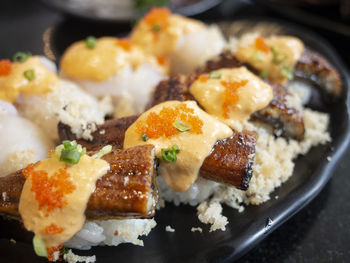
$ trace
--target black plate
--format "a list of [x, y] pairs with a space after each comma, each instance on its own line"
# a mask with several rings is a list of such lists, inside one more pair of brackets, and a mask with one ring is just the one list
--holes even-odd
[[[169, 204], [157, 213], [156, 220], [158, 224], [148, 237], [144, 238], [145, 247], [139, 247], [128, 244], [123, 244], [117, 247], [98, 247], [88, 251], [74, 251], [79, 254], [90, 255], [96, 254], [98, 262], [212, 262], [231, 261], [240, 257], [310, 202], [316, 196], [329, 180], [334, 169], [349, 143], [350, 136], [347, 93], [350, 85], [348, 72], [338, 56], [325, 40], [304, 29], [278, 21], [279, 25], [283, 25], [282, 32], [300, 37], [308, 46], [320, 52], [333, 63], [341, 75], [344, 86], [344, 93], [337, 102], [322, 106], [320, 109], [331, 114], [330, 132], [333, 139], [332, 143], [314, 148], [305, 156], [297, 159], [294, 174], [288, 181], [270, 195], [273, 197], [279, 195], [278, 199], [273, 198], [269, 201], [259, 206], [248, 206], [242, 214], [228, 207], [224, 207], [224, 215], [228, 217], [229, 223], [225, 232], [219, 231], [208, 233], [208, 226], [200, 224], [196, 216], [196, 209], [188, 206], [175, 207]], [[35, 256], [31, 243], [32, 235], [24, 230], [22, 226], [15, 222], [0, 219], [0, 246], [1, 262], [43, 262], [47, 260]], [[256, 21], [237, 21], [233, 26], [223, 23], [225, 32], [241, 32], [254, 25]], [[200, 225], [204, 230], [203, 235], [197, 232], [193, 233], [189, 229]], [[175, 233], [165, 232], [165, 225], [170, 225], [176, 229]], [[16, 239], [16, 244], [9, 241], [10, 238]], [[281, 30], [280, 26], [276, 26], [273, 30]], [[328, 156], [332, 158], [331, 162], [326, 161]]]
[[[68, 15], [89, 20], [111, 22], [133, 21], [138, 18], [139, 14], [134, 10], [134, 11], [129, 10], [122, 7], [117, 8], [111, 12], [110, 10], [106, 13], [100, 13], [96, 11], [96, 6], [92, 7], [85, 3], [79, 7], [75, 7], [69, 3], [71, 1], [53, 0], [40, 0], [47, 6]], [[223, 0], [178, 0], [176, 1], [171, 1], [168, 6], [174, 12], [187, 16], [191, 16], [199, 14], [219, 4]], [[118, 1], [113, 2], [117, 3]]]

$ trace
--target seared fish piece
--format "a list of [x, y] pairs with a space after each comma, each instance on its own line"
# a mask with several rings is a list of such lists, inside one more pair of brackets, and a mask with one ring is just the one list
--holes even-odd
[[[273, 84], [269, 83], [273, 87], [274, 93], [274, 98], [267, 107], [257, 112], [252, 116], [254, 119], [269, 123], [277, 130], [281, 130], [283, 136], [288, 137], [299, 140], [302, 140], [305, 132], [303, 120], [301, 115], [298, 110], [291, 108], [286, 105], [286, 96], [289, 94], [285, 87], [277, 84]], [[238, 67], [242, 65], [234, 55], [229, 51], [225, 51], [219, 55], [219, 57], [212, 60], [208, 61], [204, 67], [198, 70], [198, 73], [206, 73], [223, 68], [231, 68]], [[158, 86], [155, 92], [161, 93], [165, 91], [160, 90], [160, 87]], [[255, 70], [248, 67], [252, 72], [256, 73]], [[155, 98], [158, 95], [154, 95]]]
[[294, 76], [298, 78], [302, 78], [308, 80], [317, 84], [321, 88], [321, 92], [322, 91], [335, 97], [341, 94], [342, 88], [342, 82], [339, 74], [335, 68], [321, 55], [315, 51], [305, 48], [303, 53], [301, 57], [295, 67], [294, 72]]
[[99, 126], [97, 130], [91, 134], [93, 136], [93, 140], [91, 141], [76, 138], [75, 134], [72, 133], [70, 127], [60, 122], [58, 125], [58, 129], [59, 137], [61, 141], [66, 140], [75, 140], [89, 151], [93, 151], [98, 150], [102, 147], [109, 144], [118, 149], [122, 149], [123, 147], [125, 133], [128, 128], [132, 124], [137, 120], [138, 116], [134, 115], [136, 116], [125, 117], [113, 120], [107, 120], [104, 124]]
[[[257, 137], [257, 133], [245, 131], [241, 133], [237, 133], [226, 139], [217, 141], [210, 154], [204, 161], [200, 170], [200, 174], [209, 179], [227, 184], [232, 185], [242, 190], [247, 190], [252, 174], [252, 166], [254, 159], [255, 148]], [[77, 140], [78, 143], [84, 145], [88, 150], [93, 149], [100, 148], [103, 141], [104, 144], [112, 144], [114, 147], [123, 146], [125, 132], [132, 123], [131, 120], [136, 121], [137, 116], [133, 116], [114, 120], [108, 120], [93, 133], [94, 139], [91, 141]], [[61, 140], [71, 140], [75, 139], [74, 135], [70, 132], [70, 127], [60, 124], [59, 126], [60, 132], [59, 132]], [[106, 134], [101, 134], [101, 130], [106, 130]], [[107, 126], [108, 128], [108, 136], [107, 133]]]
[[286, 96], [288, 95], [288, 91], [282, 86], [278, 84], [272, 84], [274, 95], [273, 99], [267, 107], [257, 112], [252, 115], [252, 119], [262, 121], [268, 123], [272, 125], [276, 131], [280, 131], [283, 133], [281, 135], [288, 138], [292, 138], [298, 140], [302, 140], [304, 136], [305, 130], [303, 119], [299, 111], [294, 108], [287, 107], [286, 102]]
[[[105, 160], [110, 164], [110, 170], [96, 182], [96, 187], [89, 199], [85, 213], [87, 220], [92, 220], [96, 219], [100, 220], [120, 218], [137, 217], [145, 218], [154, 216], [156, 204], [158, 199], [158, 193], [155, 186], [155, 157], [153, 145], [146, 145], [129, 148], [125, 150], [115, 149], [110, 153], [101, 158]], [[19, 201], [25, 180], [21, 170], [13, 174], [0, 178], [0, 193], [5, 193], [0, 200], [0, 213], [8, 217], [20, 219], [18, 208]], [[89, 156], [95, 152], [88, 152]]]

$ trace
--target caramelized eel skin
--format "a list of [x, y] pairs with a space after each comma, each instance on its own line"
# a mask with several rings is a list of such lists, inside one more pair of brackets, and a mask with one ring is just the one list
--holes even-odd
[[294, 72], [294, 77], [306, 79], [316, 83], [321, 89], [324, 93], [329, 94], [335, 97], [339, 96], [342, 91], [342, 82], [339, 74], [335, 68], [321, 55], [318, 52], [305, 48], [303, 53], [301, 57], [295, 67]]
[[[274, 95], [273, 99], [268, 106], [261, 110], [257, 112], [252, 116], [254, 120], [259, 120], [270, 124], [276, 129], [282, 131], [282, 135], [288, 138], [292, 138], [298, 140], [302, 140], [304, 136], [305, 129], [303, 120], [301, 115], [299, 111], [286, 105], [286, 96], [289, 94], [286, 88], [278, 84], [268, 83], [272, 86]], [[225, 51], [216, 58], [212, 60], [208, 61], [204, 67], [198, 70], [198, 74], [199, 72], [205, 73], [222, 68], [232, 68], [239, 67], [243, 65], [230, 51]], [[254, 73], [258, 75], [256, 71], [247, 65], [246, 66]]]
[[[226, 139], [217, 141], [210, 154], [204, 161], [199, 173], [208, 179], [232, 185], [242, 190], [247, 190], [252, 174], [252, 170], [253, 158], [248, 157], [254, 155], [257, 136], [256, 132], [249, 132], [245, 131], [241, 133], [237, 133]], [[99, 143], [110, 144], [116, 147], [123, 146], [124, 136], [121, 136], [131, 124], [132, 119], [136, 120], [138, 116], [134, 116], [115, 120], [107, 120], [103, 125], [99, 126], [92, 141], [88, 141], [78, 140], [78, 142], [84, 145], [89, 150], [99, 148], [103, 145]], [[58, 133], [65, 136], [59, 138], [62, 140], [71, 139], [69, 140], [75, 139], [73, 134], [70, 131], [70, 127], [60, 124], [58, 129], [63, 129], [65, 130]], [[99, 132], [100, 131], [105, 129], [105, 127], [109, 127], [108, 138]], [[217, 159], [220, 155], [221, 160]], [[121, 125], [122, 122], [125, 126]]]
[[[89, 199], [85, 213], [88, 220], [99, 220], [135, 217], [140, 217], [145, 218], [154, 216], [158, 193], [154, 186], [155, 178], [155, 158], [153, 145], [146, 145], [129, 148], [125, 150], [117, 149], [113, 149], [113, 151], [101, 158], [110, 163], [110, 170], [103, 176], [97, 180], [95, 189]], [[0, 178], [0, 192], [6, 192], [6, 199], [0, 198], [0, 213], [8, 217], [20, 219], [18, 208], [20, 198], [25, 179], [21, 171], [17, 171], [16, 173]], [[151, 205], [147, 204], [150, 197], [152, 200]], [[129, 178], [127, 184], [124, 183], [127, 176]], [[96, 153], [90, 151], [90, 155]]]
[[303, 119], [299, 111], [294, 108], [291, 108], [286, 105], [286, 97], [288, 94], [287, 90], [283, 86], [276, 84], [272, 85], [274, 95], [273, 99], [268, 106], [252, 115], [252, 119], [262, 121], [270, 124], [277, 130], [282, 131], [282, 136], [295, 139], [301, 141], [304, 137], [305, 129]]

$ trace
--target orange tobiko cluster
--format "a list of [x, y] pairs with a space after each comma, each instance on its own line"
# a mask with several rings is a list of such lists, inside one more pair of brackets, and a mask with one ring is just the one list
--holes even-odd
[[46, 249], [47, 251], [48, 256], [47, 257], [48, 261], [52, 262], [56, 260], [55, 253], [57, 252], [59, 253], [59, 257], [58, 261], [59, 261], [63, 260], [61, 258], [62, 254], [61, 251], [63, 247], [63, 245], [60, 245], [56, 247], [50, 247]]
[[40, 209], [46, 208], [48, 213], [56, 208], [61, 208], [67, 205], [67, 202], [64, 195], [72, 193], [75, 189], [74, 185], [70, 179], [70, 174], [64, 169], [60, 169], [51, 176], [49, 177], [47, 172], [43, 170], [35, 170], [39, 163], [35, 164], [36, 165], [31, 164], [24, 169], [23, 172], [24, 176], [27, 178], [31, 175], [32, 184], [31, 191], [34, 192], [37, 201]]
[[44, 233], [47, 235], [54, 235], [62, 233], [64, 230], [64, 228], [60, 227], [59, 227], [55, 224], [53, 223], [51, 224], [45, 228]]
[[256, 49], [264, 52], [264, 53], [268, 53], [270, 51], [270, 47], [267, 45], [262, 37], [257, 37], [255, 40], [255, 47]]
[[116, 43], [117, 45], [118, 46], [125, 50], [126, 51], [130, 51], [132, 46], [132, 45], [129, 39], [127, 38], [120, 38], [122, 39], [118, 39]]
[[155, 32], [165, 28], [168, 26], [169, 21], [168, 21], [171, 14], [170, 10], [167, 8], [153, 8], [145, 15], [144, 20], [150, 27], [154, 29], [156, 26], [157, 28], [157, 30], [152, 30]]
[[229, 115], [230, 107], [234, 106], [238, 103], [239, 99], [237, 92], [237, 90], [241, 87], [245, 86], [248, 82], [248, 80], [243, 80], [239, 81], [230, 81], [232, 82], [225, 81], [221, 81], [221, 84], [226, 88], [225, 91], [225, 98], [224, 102], [222, 106], [223, 113], [223, 117], [227, 119], [229, 118]]
[[186, 103], [182, 103], [174, 107], [163, 107], [159, 113], [152, 112], [148, 114], [145, 122], [138, 120], [136, 123], [136, 129], [139, 134], [145, 134], [148, 138], [153, 139], [159, 138], [163, 136], [170, 137], [180, 133], [180, 132], [174, 125], [175, 121], [180, 121], [190, 126], [191, 127], [189, 131], [195, 134], [201, 134], [202, 132], [203, 121], [199, 117], [194, 114], [194, 109], [187, 107]]
[[3, 59], [5, 60], [0, 60], [0, 76], [5, 76], [9, 75], [11, 71], [12, 65], [11, 61], [7, 59]]

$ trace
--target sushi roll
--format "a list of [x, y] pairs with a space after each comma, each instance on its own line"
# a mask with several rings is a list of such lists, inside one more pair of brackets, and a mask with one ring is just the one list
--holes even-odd
[[2, 150], [0, 153], [0, 178], [25, 167], [30, 163], [36, 162], [41, 159], [47, 157], [49, 149], [53, 148], [53, 143], [43, 131], [36, 125], [30, 121], [19, 116], [16, 109], [13, 105], [2, 100], [0, 100], [0, 143]]
[[36, 56], [23, 55], [21, 59], [18, 59], [13, 62], [6, 60], [1, 61], [2, 64], [7, 63], [9, 68], [7, 72], [0, 77], [0, 87], [1, 85], [0, 99], [14, 104], [22, 116], [34, 122], [46, 132], [52, 140], [58, 140], [57, 126], [59, 122], [65, 123], [71, 127], [73, 133], [82, 138], [91, 139], [91, 133], [96, 129], [96, 125], [103, 123], [105, 115], [111, 109], [105, 101], [99, 102], [97, 99], [81, 90], [76, 84], [60, 79], [55, 73], [55, 65], [47, 59]]
[[112, 98], [115, 109], [115, 117], [122, 117], [142, 112], [155, 85], [166, 76], [167, 68], [165, 63], [150, 55], [145, 54], [142, 49], [134, 45], [127, 39], [119, 39], [111, 37], [105, 37], [99, 38], [89, 37], [84, 41], [80, 41], [71, 45], [65, 52], [60, 63], [62, 76], [76, 82], [90, 94], [98, 98], [108, 95]]
[[226, 41], [217, 26], [208, 26], [199, 21], [171, 13], [167, 8], [153, 8], [149, 13], [144, 16], [142, 20], [136, 25], [131, 34], [131, 41], [142, 48], [147, 52], [157, 57], [162, 60], [169, 60], [171, 74], [182, 73], [190, 73], [203, 64], [207, 60], [214, 56], [218, 55], [226, 45]]

